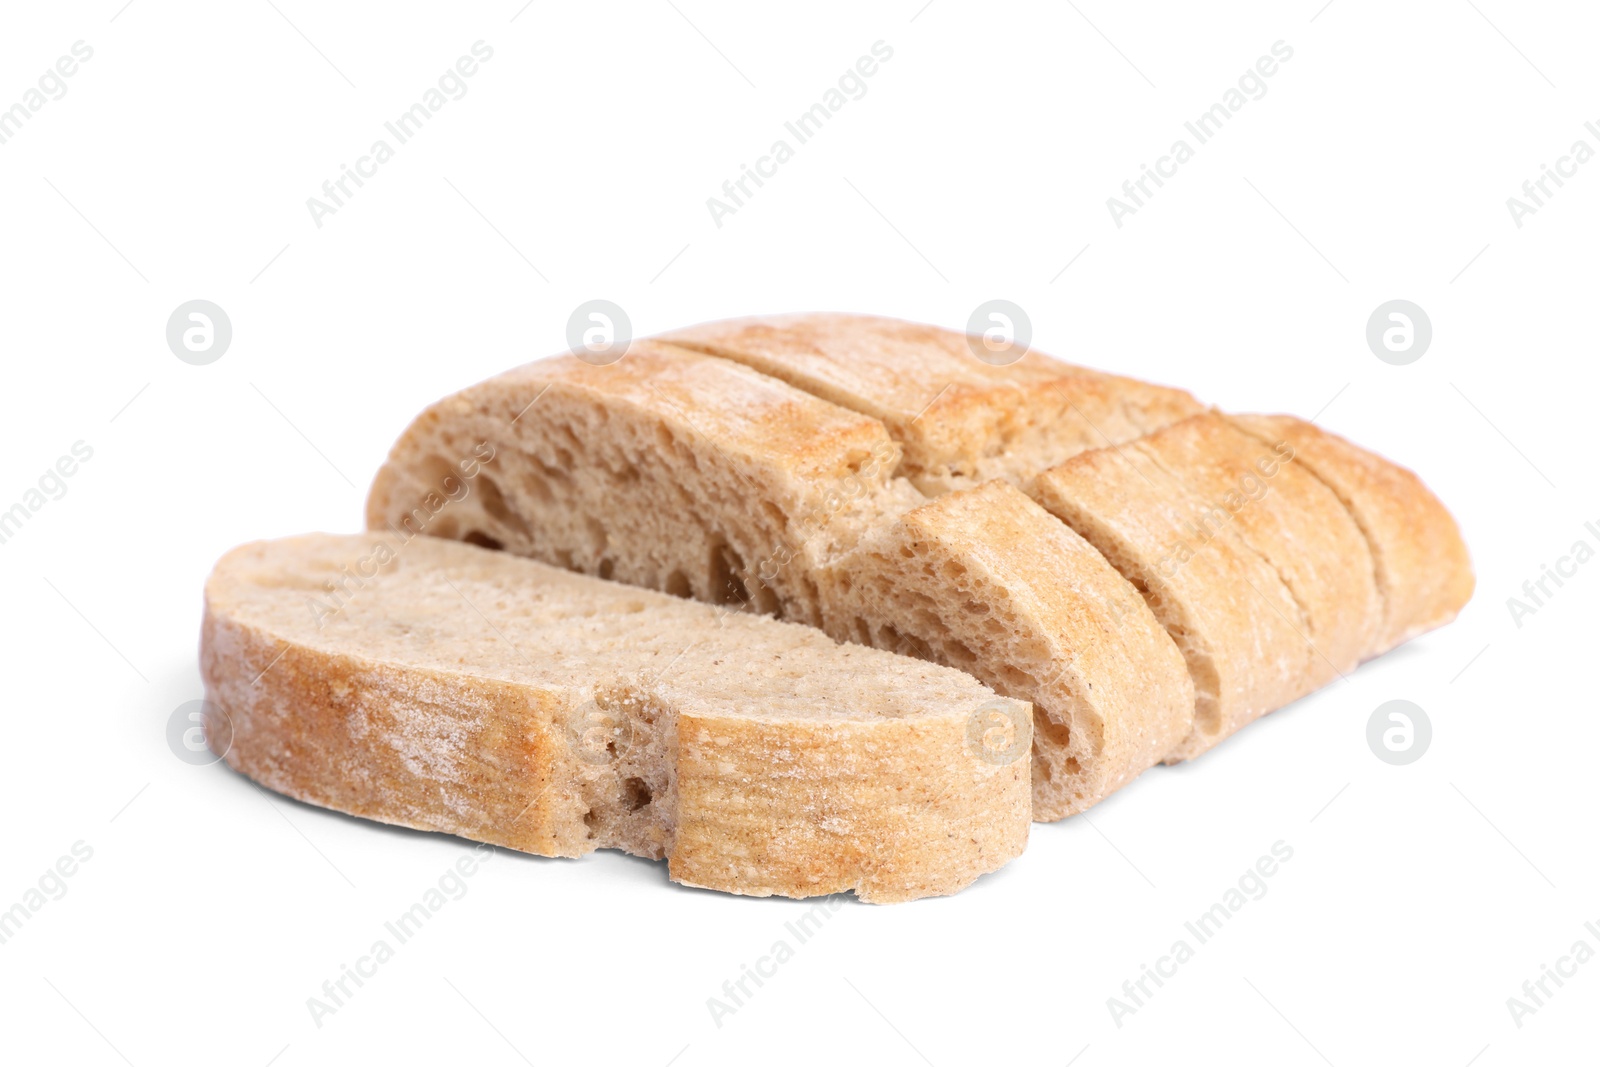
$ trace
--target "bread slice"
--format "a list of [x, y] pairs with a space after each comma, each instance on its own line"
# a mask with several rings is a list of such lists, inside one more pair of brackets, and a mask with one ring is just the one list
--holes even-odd
[[1021, 485], [1035, 473], [1084, 451], [1132, 440], [1204, 410], [1189, 393], [1067, 364], [1031, 350], [1009, 365], [991, 366], [975, 356], [966, 334], [888, 318], [845, 314], [799, 314], [729, 320], [672, 331], [661, 339], [745, 364], [826, 400], [877, 419], [904, 449], [903, 474], [929, 496], [999, 478]]
[[1227, 525], [1201, 525], [1209, 507], [1138, 444], [1087, 452], [1038, 475], [1030, 486], [1031, 495], [1095, 547], [1141, 592], [1186, 659], [1194, 684], [1196, 702], [1191, 733], [1168, 755], [1171, 760], [1193, 758], [1256, 718], [1295, 699], [1306, 691], [1310, 651], [1299, 606], [1275, 571]]
[[1376, 586], [1368, 543], [1344, 506], [1326, 485], [1296, 462], [1293, 446], [1275, 447], [1243, 431], [1218, 412], [1193, 417], [1139, 441], [1136, 445], [1205, 502], [1205, 510], [1194, 519], [1197, 532], [1227, 525], [1277, 573], [1299, 608], [1312, 649], [1304, 689], [1318, 688], [1351, 670], [1369, 654], [1382, 620], [1382, 602]]
[[1382, 621], [1367, 652], [1368, 657], [1381, 654], [1419, 634], [1450, 622], [1471, 598], [1475, 584], [1470, 557], [1453, 516], [1413, 472], [1294, 416], [1233, 415], [1234, 424], [1271, 445], [1285, 444], [1294, 450], [1297, 464], [1315, 475], [1338, 497], [1367, 541], [1376, 585], [1383, 603]]
[[829, 631], [837, 636], [963, 668], [1001, 693], [1030, 701], [1034, 708], [1034, 818], [1050, 822], [1086, 809], [1166, 757], [1190, 732], [1195, 694], [1183, 657], [1137, 592], [1093, 547], [1011, 485], [997, 480], [974, 489], [955, 491], [908, 513], [831, 565], [824, 579]]
[[1021, 853], [1028, 834], [1030, 710], [954, 670], [832, 641], [819, 631], [584, 577], [468, 544], [393, 534], [315, 535], [242, 546], [222, 558], [207, 584], [201, 660], [207, 695], [232, 729], [208, 731], [234, 769], [302, 801], [385, 822], [456, 834], [540, 855], [578, 856], [602, 847], [668, 861], [669, 875], [678, 882], [742, 894], [802, 897], [850, 890], [875, 903], [954, 892]]
[[[873, 643], [964, 668], [1010, 695], [1039, 702], [1040, 721], [1054, 725], [1035, 765], [1040, 818], [1058, 818], [1101, 798], [1164, 755], [1159, 738], [1186, 733], [1193, 709], [1172, 696], [1188, 684], [1159, 622], [1107, 564], [1019, 493], [987, 492], [968, 505], [918, 511], [929, 501], [894, 471], [901, 452], [882, 424], [738, 364], [660, 343], [640, 341], [619, 363], [597, 368], [569, 358], [542, 360], [434, 404], [403, 434], [377, 477], [368, 504], [368, 527], [460, 537], [576, 570], [822, 627], [837, 639]], [[1125, 652], [1109, 648], [1099, 602], [1122, 604]], [[905, 550], [941, 560], [937, 573], [881, 563]], [[986, 540], [1009, 528], [1015, 550], [998, 556]], [[463, 468], [452, 457], [486, 457]], [[986, 600], [973, 600], [980, 575]], [[1031, 656], [1020, 670], [1012, 656]]]
[[901, 455], [882, 425], [734, 363], [647, 341], [636, 341], [618, 364], [596, 367], [567, 355], [528, 364], [439, 401], [414, 420], [376, 476], [367, 505], [368, 527], [469, 540], [584, 573], [818, 625], [822, 615], [813, 577], [816, 562], [887, 512], [903, 511], [923, 500], [907, 483], [889, 478]]

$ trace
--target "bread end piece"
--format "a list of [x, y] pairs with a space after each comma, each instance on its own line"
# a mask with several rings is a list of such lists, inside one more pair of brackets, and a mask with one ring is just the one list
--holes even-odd
[[1269, 444], [1285, 443], [1294, 450], [1297, 463], [1318, 477], [1344, 505], [1369, 544], [1377, 587], [1383, 602], [1383, 621], [1365, 658], [1375, 657], [1423, 633], [1451, 622], [1472, 597], [1476, 585], [1470, 556], [1454, 517], [1415, 473], [1310, 422], [1288, 415], [1231, 415], [1234, 424]]

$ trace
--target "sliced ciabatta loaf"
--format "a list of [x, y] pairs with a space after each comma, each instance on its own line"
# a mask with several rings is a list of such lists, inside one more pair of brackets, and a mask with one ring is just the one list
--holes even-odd
[[201, 661], [208, 699], [227, 717], [227, 762], [272, 789], [311, 803], [390, 823], [452, 833], [542, 855], [577, 856], [602, 847], [667, 860], [673, 879], [741, 894], [803, 896], [849, 891], [882, 903], [953, 892], [1020, 853], [1029, 823], [1029, 707], [1000, 697], [960, 672], [872, 649], [837, 645], [818, 631], [572, 574], [506, 554], [435, 538], [371, 535], [316, 535], [242, 546], [221, 559], [207, 585]]
[[[657, 343], [636, 343], [620, 363], [598, 368], [570, 358], [546, 359], [433, 404], [401, 437], [373, 485], [368, 526], [468, 538], [562, 566], [824, 627], [837, 638], [881, 645], [964, 668], [1011, 696], [1036, 702], [1050, 737], [1035, 762], [1039, 817], [1056, 818], [1094, 802], [1164, 756], [1161, 738], [1185, 736], [1193, 710], [1174, 698], [1188, 683], [1160, 623], [1105, 561], [1017, 492], [907, 515], [929, 502], [904, 479], [891, 477], [901, 454], [881, 424], [736, 363]], [[1110, 644], [1098, 603], [1121, 604], [1122, 649]], [[936, 571], [880, 562], [913, 551], [941, 561]], [[1010, 528], [1014, 547], [998, 555], [987, 539]], [[463, 473], [450, 456], [491, 456]]]
[[1232, 415], [1234, 424], [1272, 446], [1292, 448], [1298, 465], [1311, 472], [1340, 499], [1368, 543], [1375, 581], [1382, 603], [1382, 619], [1365, 655], [1376, 656], [1417, 635], [1450, 622], [1471, 598], [1475, 582], [1469, 554], [1452, 515], [1413, 472], [1293, 416]]
[[[427, 528], [568, 567], [824, 627], [832, 635], [957, 665], [1036, 708], [1035, 815], [1053, 819], [1094, 802], [1138, 771], [1161, 736], [1182, 734], [1168, 758], [1186, 758], [1401, 639], [1448, 620], [1470, 593], [1472, 576], [1452, 520], [1411, 475], [1342, 441], [1272, 420], [1207, 413], [1187, 394], [1061, 364], [1033, 352], [1001, 368], [980, 361], [962, 334], [867, 316], [812, 315], [708, 324], [635, 345], [619, 364], [596, 368], [567, 357], [525, 367], [435, 404], [400, 438], [369, 499], [369, 527]], [[1155, 666], [1138, 678], [1111, 656], [1079, 655], [1105, 640], [1098, 611], [1051, 611], [1051, 603], [1088, 603], [1111, 594], [1118, 574], [1150, 602], [1117, 618], [1131, 655]], [[1071, 530], [983, 486], [986, 478], [1026, 488]], [[490, 456], [463, 479], [450, 458], [480, 451]], [[983, 543], [1021, 531], [1012, 553], [984, 552]], [[1171, 697], [1191, 686], [1196, 706], [1175, 710]], [[1056, 580], [1072, 595], [1026, 596]], [[1190, 681], [1170, 669], [1180, 648]]]
[[991, 365], [976, 357], [969, 336], [933, 326], [874, 316], [820, 313], [759, 317], [710, 323], [671, 332], [661, 339], [739, 362], [817, 396], [880, 421], [904, 450], [903, 474], [927, 494], [934, 495], [999, 478], [1021, 485], [1036, 473], [1083, 451], [1129, 441], [1204, 410], [1189, 393], [1067, 364], [1030, 350], [1009, 364]]

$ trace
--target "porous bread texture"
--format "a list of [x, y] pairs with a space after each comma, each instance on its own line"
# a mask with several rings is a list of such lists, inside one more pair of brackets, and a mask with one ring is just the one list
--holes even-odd
[[1122, 447], [1088, 452], [1040, 474], [1032, 482], [1029, 495], [1086, 539], [1142, 594], [1184, 656], [1196, 689], [1192, 731], [1168, 756], [1170, 761], [1192, 758], [1260, 716], [1305, 694], [1311, 651], [1299, 607], [1274, 569], [1244, 542], [1230, 524], [1200, 528], [1209, 505], [1162, 468], [1140, 441]]
[[1376, 587], [1368, 544], [1347, 509], [1324, 483], [1297, 463], [1294, 448], [1285, 441], [1271, 445], [1239, 429], [1218, 412], [1211, 412], [1182, 421], [1141, 440], [1137, 446], [1204, 502], [1204, 510], [1192, 519], [1196, 537], [1229, 524], [1244, 542], [1274, 569], [1300, 609], [1305, 638], [1313, 647], [1303, 688], [1309, 692], [1352, 670], [1369, 654], [1382, 619], [1382, 602]]
[[367, 527], [457, 537], [583, 573], [818, 625], [822, 617], [813, 575], [819, 560], [847, 545], [865, 528], [922, 500], [907, 483], [889, 477], [901, 453], [880, 424], [733, 363], [651, 342], [635, 342], [619, 364], [597, 367], [568, 356], [528, 364], [437, 402], [415, 419], [377, 475], [367, 504]]
[[1131, 440], [1204, 410], [1189, 393], [1072, 365], [1030, 350], [1008, 365], [989, 365], [975, 355], [967, 335], [932, 326], [876, 316], [824, 313], [746, 318], [703, 324], [663, 335], [663, 340], [739, 362], [838, 405], [879, 420], [905, 451], [901, 472], [930, 497], [998, 478], [1021, 486], [1035, 473], [1081, 452]]
[[1242, 415], [1229, 417], [1237, 427], [1272, 445], [1283, 441], [1295, 450], [1297, 463], [1320, 479], [1345, 506], [1369, 546], [1374, 580], [1382, 602], [1382, 620], [1366, 653], [1375, 657], [1420, 634], [1450, 622], [1472, 597], [1475, 583], [1470, 557], [1456, 522], [1446, 508], [1412, 471], [1367, 451], [1337, 435], [1293, 416]]
[[[576, 569], [824, 627], [833, 635], [955, 664], [1038, 706], [1035, 813], [1049, 819], [1105, 796], [1140, 763], [1100, 740], [1094, 707], [1135, 735], [1144, 728], [1126, 675], [1082, 673], [1097, 700], [1085, 704], [1062, 686], [1042, 685], [979, 634], [968, 601], [1001, 616], [1021, 602], [1062, 535], [1046, 522], [1026, 559], [981, 565], [971, 532], [984, 524], [959, 506], [926, 510], [929, 497], [956, 496], [991, 477], [1025, 488], [1075, 529], [1150, 601], [1136, 629], [1166, 632], [1189, 669], [1196, 705], [1163, 728], [1190, 727], [1168, 758], [1195, 756], [1245, 723], [1327, 682], [1366, 657], [1451, 618], [1471, 593], [1471, 570], [1453, 520], [1409, 472], [1293, 420], [1207, 413], [1188, 394], [1062, 364], [1034, 352], [1002, 368], [980, 363], [960, 333], [869, 316], [801, 315], [711, 323], [635, 344], [620, 365], [596, 368], [566, 357], [523, 368], [436, 404], [399, 440], [369, 499], [368, 525], [431, 523], [426, 532], [467, 538]], [[461, 500], [416, 508], [453, 468], [447, 457], [491, 441], [482, 493], [461, 484]], [[973, 600], [950, 578], [886, 564], [905, 546], [988, 576], [991, 600]], [[1093, 620], [1041, 612], [1006, 623], [1016, 632], [1054, 633], [1068, 650], [1101, 640]], [[1262, 469], [1251, 438], [1269, 445], [1266, 495], [1236, 508], [1234, 488]], [[1183, 567], [1153, 580], [1146, 567], [1181, 556]], [[1167, 695], [1182, 687], [1160, 670], [1157, 687]], [[1016, 521], [1003, 507], [993, 522]]]
[[[1151, 729], [1148, 719], [1173, 711], [1169, 732], [1187, 730], [1190, 710], [1142, 702], [1148, 676], [1133, 672], [1094, 674], [1110, 662], [1095, 662], [1075, 692], [1070, 681], [1078, 651], [1104, 642], [1102, 622], [1091, 613], [1058, 609], [1027, 594], [1036, 572], [1048, 571], [1060, 524], [1035, 509], [1028, 524], [1042, 539], [1011, 567], [988, 568], [993, 595], [1014, 597], [1010, 611], [1034, 613], [1014, 624], [1049, 635], [1063, 658], [1031, 685], [1009, 668], [1004, 651], [974, 636], [967, 663], [941, 643], [906, 643], [904, 635], [966, 630], [965, 596], [940, 597], [932, 607], [916, 600], [931, 584], [921, 573], [884, 571], [840, 601], [849, 584], [834, 579], [873, 557], [851, 553], [860, 544], [896, 545], [913, 536], [956, 561], [986, 550], [956, 524], [925, 522], [908, 534], [899, 519], [928, 500], [905, 479], [890, 476], [901, 454], [881, 424], [730, 361], [653, 342], [636, 344], [621, 362], [601, 368], [563, 357], [523, 367], [433, 405], [402, 436], [376, 481], [368, 505], [368, 525], [463, 537], [577, 570], [824, 627], [838, 639], [880, 644], [957, 666], [1038, 701], [1053, 733], [1035, 761], [1041, 818], [1055, 818], [1101, 798], [1161, 756], [1123, 739]], [[486, 441], [491, 458], [457, 479], [456, 500], [443, 493], [452, 455], [471, 454]], [[1131, 627], [1160, 641], [1160, 626], [1128, 589], [1120, 599], [1132, 614]], [[1078, 556], [1060, 561], [1062, 573], [1089, 571], [1079, 544], [1064, 541]], [[1091, 717], [1097, 711], [1131, 720], [1111, 725], [1106, 746]], [[1160, 687], [1182, 685], [1167, 674], [1170, 655], [1149, 668]], [[1120, 581], [1107, 566], [1093, 574], [1101, 587]], [[440, 508], [427, 522], [429, 485]], [[1082, 738], [1071, 737], [1074, 722], [1090, 727]]]
[[1008, 483], [994, 480], [978, 488], [953, 492], [906, 514], [829, 567], [823, 580], [832, 635], [963, 668], [1001, 693], [1030, 701], [1034, 709], [1034, 818], [1050, 822], [1086, 809], [1166, 757], [1190, 732], [1195, 692], [1183, 657], [1136, 591], [1088, 543]]
[[676, 881], [741, 894], [803, 897], [852, 890], [866, 901], [889, 902], [954, 892], [1021, 853], [1029, 825], [1028, 705], [998, 697], [960, 672], [867, 648], [837, 645], [818, 631], [571, 574], [516, 557], [434, 537], [312, 535], [242, 546], [221, 559], [207, 584], [201, 660], [208, 699], [224, 719], [207, 732], [232, 767], [274, 789], [307, 802], [390, 823], [456, 834], [546, 856], [577, 856], [602, 847], [662, 859]]

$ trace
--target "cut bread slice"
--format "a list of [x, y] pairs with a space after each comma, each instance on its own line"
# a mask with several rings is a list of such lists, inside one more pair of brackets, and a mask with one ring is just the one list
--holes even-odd
[[310, 803], [389, 823], [451, 833], [541, 855], [575, 857], [603, 847], [666, 860], [673, 880], [734, 893], [801, 897], [854, 890], [864, 901], [889, 902], [954, 892], [1021, 853], [1028, 835], [1030, 709], [953, 670], [863, 647], [837, 645], [818, 631], [575, 575], [510, 555], [434, 538], [370, 533], [362, 536], [314, 535], [242, 546], [222, 558], [207, 584], [201, 656], [214, 741], [231, 766], [272, 789]]
[[[1012, 693], [1040, 701], [1042, 720], [1056, 725], [1036, 767], [1041, 817], [1053, 819], [1104, 796], [1163, 754], [1154, 739], [1165, 731], [1183, 734], [1192, 711], [1167, 699], [1183, 682], [1170, 649], [1139, 671], [1108, 648], [1103, 619], [1087, 605], [1099, 599], [1127, 605], [1130, 657], [1169, 640], [1130, 588], [1056, 521], [1011, 493], [1013, 520], [975, 508], [934, 509], [902, 528], [900, 518], [929, 502], [905, 479], [890, 476], [901, 455], [881, 424], [733, 362], [658, 343], [636, 343], [624, 360], [604, 368], [561, 357], [521, 368], [432, 405], [400, 438], [374, 484], [366, 515], [371, 529], [417, 530], [478, 541], [561, 566], [823, 627], [838, 639], [886, 645], [964, 668]], [[942, 565], [934, 576], [911, 568], [873, 567], [872, 560], [913, 543]], [[983, 540], [1009, 522], [1037, 539], [1003, 561]], [[965, 571], [999, 599], [976, 603], [969, 584], [950, 577]], [[859, 564], [872, 575], [854, 588], [838, 578]], [[480, 453], [490, 458], [463, 471], [448, 457]], [[986, 609], [1003, 622], [998, 636], [973, 615]], [[1028, 595], [1034, 580], [1049, 582], [1050, 597]], [[1012, 666], [1011, 655], [1032, 656], [1025, 670]], [[854, 548], [871, 541], [873, 552], [853, 557]]]
[[1090, 451], [1036, 476], [1030, 494], [1096, 548], [1141, 592], [1186, 659], [1194, 684], [1196, 702], [1191, 733], [1168, 755], [1171, 760], [1191, 759], [1260, 716], [1305, 694], [1310, 653], [1300, 609], [1276, 572], [1227, 525], [1201, 526], [1208, 504], [1169, 474], [1138, 441], [1124, 447]]
[[1376, 587], [1383, 603], [1382, 620], [1365, 655], [1376, 656], [1422, 633], [1450, 622], [1471, 598], [1475, 584], [1470, 557], [1454, 518], [1415, 473], [1294, 416], [1232, 415], [1234, 424], [1274, 447], [1283, 442], [1294, 450], [1297, 465], [1313, 473], [1336, 495], [1368, 542]]
[[1314, 648], [1304, 689], [1315, 689], [1355, 668], [1370, 652], [1382, 619], [1382, 602], [1374, 581], [1371, 557], [1365, 538], [1337, 497], [1323, 482], [1296, 463], [1292, 445], [1272, 446], [1238, 428], [1219, 413], [1212, 412], [1183, 421], [1141, 440], [1137, 446], [1204, 501], [1205, 510], [1195, 518], [1197, 532], [1226, 525], [1275, 570], [1299, 607], [1305, 622], [1305, 635]]
[[1006, 365], [990, 365], [975, 354], [971, 343], [983, 341], [937, 327], [874, 316], [842, 314], [801, 314], [729, 320], [696, 326], [664, 335], [663, 340], [739, 362], [817, 396], [880, 421], [904, 449], [903, 474], [929, 496], [999, 478], [1021, 485], [1035, 473], [1084, 451], [1126, 442], [1204, 410], [1187, 392], [1070, 365], [1031, 350]]
[[824, 585], [831, 634], [959, 667], [1003, 693], [1034, 704], [1034, 818], [1054, 821], [1090, 807], [1168, 755], [1190, 733], [1195, 694], [1183, 657], [1136, 590], [1087, 542], [1011, 485], [997, 480], [974, 489], [955, 491], [904, 515], [829, 567]]
[[375, 480], [367, 505], [367, 526], [470, 540], [576, 571], [818, 625], [821, 612], [812, 574], [816, 560], [853, 538], [883, 510], [902, 511], [923, 500], [907, 483], [889, 478], [901, 455], [882, 425], [739, 365], [662, 344], [640, 341], [615, 365], [594, 366], [568, 356], [531, 363], [441, 400], [422, 413], [396, 444]]

